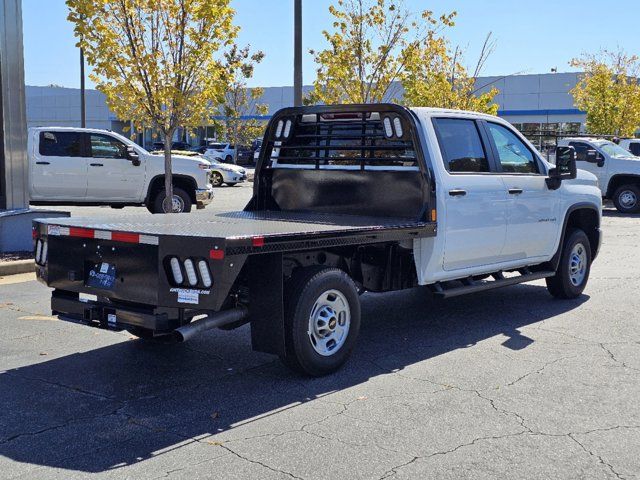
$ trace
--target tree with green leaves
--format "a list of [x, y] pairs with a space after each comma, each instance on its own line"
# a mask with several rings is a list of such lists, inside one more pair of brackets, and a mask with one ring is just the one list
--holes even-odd
[[180, 127], [194, 127], [208, 123], [211, 107], [223, 102], [227, 84], [227, 79], [219, 53], [233, 44], [238, 30], [232, 23], [234, 14], [227, 0], [66, 0], [69, 10], [68, 18], [73, 24], [79, 47], [83, 48], [87, 61], [94, 68], [91, 77], [98, 90], [105, 94], [108, 106], [119, 118], [129, 121], [138, 129], [150, 126], [161, 133], [164, 141], [165, 171], [165, 197], [163, 208], [165, 212], [172, 212], [176, 204], [173, 194], [171, 148], [174, 133]]
[[329, 10], [334, 19], [332, 31], [323, 30], [323, 35], [329, 44], [328, 48], [317, 52], [311, 51], [318, 66], [314, 89], [304, 101], [309, 104], [320, 103], [373, 103], [392, 100], [395, 93], [394, 89], [402, 78], [413, 50], [428, 37], [453, 24], [455, 12], [436, 18], [431, 11], [423, 11], [418, 17], [404, 8], [401, 0], [338, 0], [336, 6], [330, 6]]
[[571, 91], [576, 107], [586, 112], [587, 116], [586, 128], [589, 133], [623, 136], [632, 136], [640, 127], [640, 58], [635, 55], [630, 55], [622, 51], [610, 51], [604, 50], [596, 54], [586, 54], [571, 61], [570, 65], [583, 70], [578, 83]]
[[218, 109], [219, 113], [224, 119], [224, 129], [228, 140], [235, 145], [233, 162], [237, 164], [239, 145], [249, 145], [253, 140], [262, 135], [264, 128], [264, 122], [257, 117], [268, 114], [268, 105], [257, 103], [264, 93], [264, 88], [247, 88], [247, 81], [253, 77], [255, 66], [264, 59], [264, 53], [260, 51], [254, 53], [250, 53], [250, 47], [239, 48], [234, 45], [225, 55], [225, 70], [229, 78], [229, 83], [222, 103]]

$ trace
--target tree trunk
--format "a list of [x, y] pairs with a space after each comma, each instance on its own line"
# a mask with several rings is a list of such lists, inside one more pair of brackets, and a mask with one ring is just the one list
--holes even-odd
[[233, 135], [233, 144], [234, 146], [233, 163], [236, 164], [238, 163], [238, 153], [239, 149], [238, 142], [238, 131], [239, 127], [238, 125], [239, 119], [238, 119], [234, 122]]
[[165, 198], [163, 202], [163, 211], [166, 213], [173, 213], [173, 200], [172, 165], [171, 150], [173, 134], [173, 131], [166, 133], [164, 137], [164, 147], [165, 169]]

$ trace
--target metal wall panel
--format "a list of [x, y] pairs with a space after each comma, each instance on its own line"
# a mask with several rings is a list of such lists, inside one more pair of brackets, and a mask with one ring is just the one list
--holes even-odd
[[24, 77], [21, 0], [0, 0], [0, 125], [0, 209], [22, 209], [28, 207], [29, 196], [28, 183], [27, 138]]

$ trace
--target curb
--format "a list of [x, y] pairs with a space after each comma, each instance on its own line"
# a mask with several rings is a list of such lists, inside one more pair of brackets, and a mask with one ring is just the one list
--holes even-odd
[[0, 262], [0, 276], [5, 276], [18, 274], [35, 272], [35, 263], [32, 259], [30, 260], [18, 260], [6, 262]]

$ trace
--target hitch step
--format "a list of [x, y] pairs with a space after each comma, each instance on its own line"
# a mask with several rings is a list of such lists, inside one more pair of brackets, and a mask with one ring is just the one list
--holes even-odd
[[442, 298], [449, 298], [472, 293], [523, 283], [553, 276], [555, 275], [555, 271], [541, 271], [539, 272], [528, 273], [510, 277], [506, 277], [494, 275], [495, 280], [491, 281], [476, 282], [472, 284], [458, 287], [449, 288], [445, 288], [440, 284], [436, 284], [433, 293], [436, 296]]

